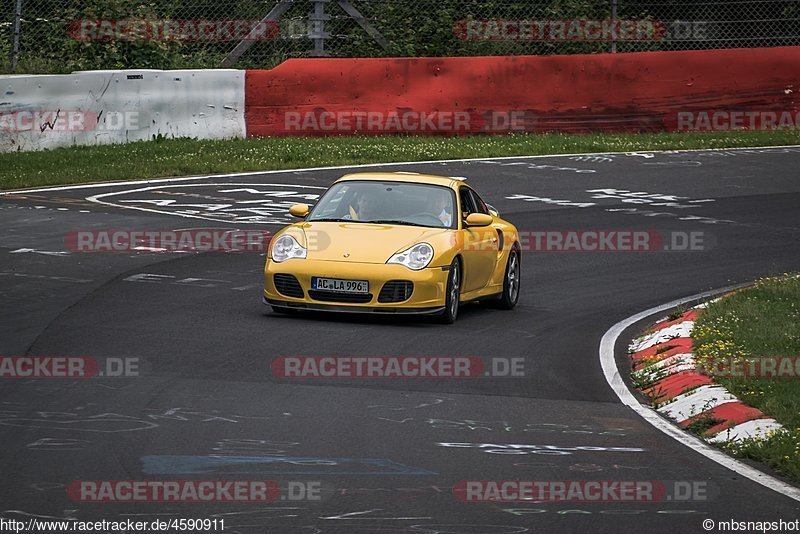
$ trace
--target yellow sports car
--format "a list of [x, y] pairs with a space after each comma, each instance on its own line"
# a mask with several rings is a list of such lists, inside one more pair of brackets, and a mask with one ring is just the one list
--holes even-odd
[[294, 204], [289, 210], [292, 215], [303, 220], [282, 229], [272, 238], [265, 266], [264, 303], [272, 306], [274, 311], [317, 310], [364, 313], [423, 314], [437, 315], [443, 323], [454, 323], [461, 303], [476, 300], [490, 300], [506, 310], [516, 306], [520, 290], [521, 257], [517, 229], [505, 220], [460, 178], [397, 172], [393, 173], [360, 173], [343, 176], [330, 187], [311, 210], [307, 204]]

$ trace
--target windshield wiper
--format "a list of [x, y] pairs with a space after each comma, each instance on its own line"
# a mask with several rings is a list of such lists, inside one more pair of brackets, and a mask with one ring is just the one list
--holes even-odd
[[393, 219], [358, 220], [339, 218], [320, 218], [318, 219], [312, 219], [308, 222], [337, 222], [360, 223], [387, 224], [392, 224], [425, 227], [430, 227], [429, 225], [421, 224], [403, 220]]
[[414, 226], [427, 227], [428, 225], [421, 224], [407, 221], [403, 220], [383, 219], [378, 219], [374, 220], [362, 221], [367, 223], [382, 224], [388, 224], [407, 225]]

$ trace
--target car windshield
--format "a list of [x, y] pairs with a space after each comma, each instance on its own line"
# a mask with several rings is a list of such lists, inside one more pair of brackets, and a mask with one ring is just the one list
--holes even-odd
[[450, 188], [443, 186], [387, 181], [345, 181], [334, 184], [323, 196], [314, 208], [307, 221], [350, 221], [362, 223], [394, 224], [440, 228], [456, 228], [456, 221], [454, 217], [455, 194]]

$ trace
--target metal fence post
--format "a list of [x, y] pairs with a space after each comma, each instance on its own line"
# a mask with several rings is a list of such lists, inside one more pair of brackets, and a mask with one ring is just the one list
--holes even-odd
[[19, 59], [20, 38], [21, 30], [22, 0], [16, 0], [13, 23], [13, 28], [11, 53], [10, 62], [10, 69], [12, 73], [16, 72]]
[[611, 36], [611, 40], [609, 44], [609, 53], [617, 53], [617, 37], [616, 32], [617, 10], [617, 0], [610, 0], [610, 8]]
[[312, 30], [309, 36], [312, 40], [314, 45], [314, 50], [312, 55], [315, 57], [323, 57], [329, 55], [325, 50], [325, 40], [330, 38], [330, 33], [325, 31], [325, 23], [331, 19], [331, 16], [325, 13], [325, 4], [331, 0], [312, 0], [314, 7], [313, 11], [309, 15], [309, 20], [312, 24]]
[[[237, 45], [228, 55], [221, 64], [221, 68], [230, 68], [254, 43], [254, 29], [247, 39], [240, 41]], [[261, 23], [267, 24], [274, 23], [293, 5], [294, 0], [279, 0], [275, 7], [261, 20]]]

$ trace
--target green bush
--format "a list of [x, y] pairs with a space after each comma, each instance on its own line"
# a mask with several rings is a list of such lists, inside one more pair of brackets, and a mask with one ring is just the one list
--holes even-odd
[[[426, 57], [449, 56], [595, 53], [608, 51], [608, 42], [550, 41], [469, 41], [459, 38], [453, 27], [460, 21], [496, 19], [548, 20], [553, 19], [583, 19], [602, 20], [610, 17], [610, 1], [592, 0], [353, 0], [353, 4], [388, 41], [388, 49], [384, 50], [335, 2], [326, 3], [326, 11], [331, 17], [325, 28], [331, 37], [325, 43], [326, 53], [339, 57]], [[80, 42], [67, 35], [69, 21], [85, 19], [262, 19], [276, 4], [276, 0], [71, 0], [25, 0], [19, 72], [57, 73], [88, 69], [151, 68], [217, 68], [236, 43], [232, 42], [150, 41], [126, 42]], [[664, 21], [723, 21], [713, 25], [707, 40], [649, 41], [618, 42], [619, 52], [652, 50], [789, 45], [800, 44], [800, 3], [789, 1], [726, 1], [693, 3], [682, 0], [618, 0], [617, 16], [621, 19], [652, 19]], [[289, 58], [311, 56], [314, 44], [304, 35], [308, 27], [308, 15], [313, 9], [311, 0], [296, 0], [280, 20], [282, 27], [280, 39], [255, 43], [240, 59], [237, 68], [270, 68]], [[0, 5], [0, 72], [7, 72], [14, 0], [4, 0]]]

